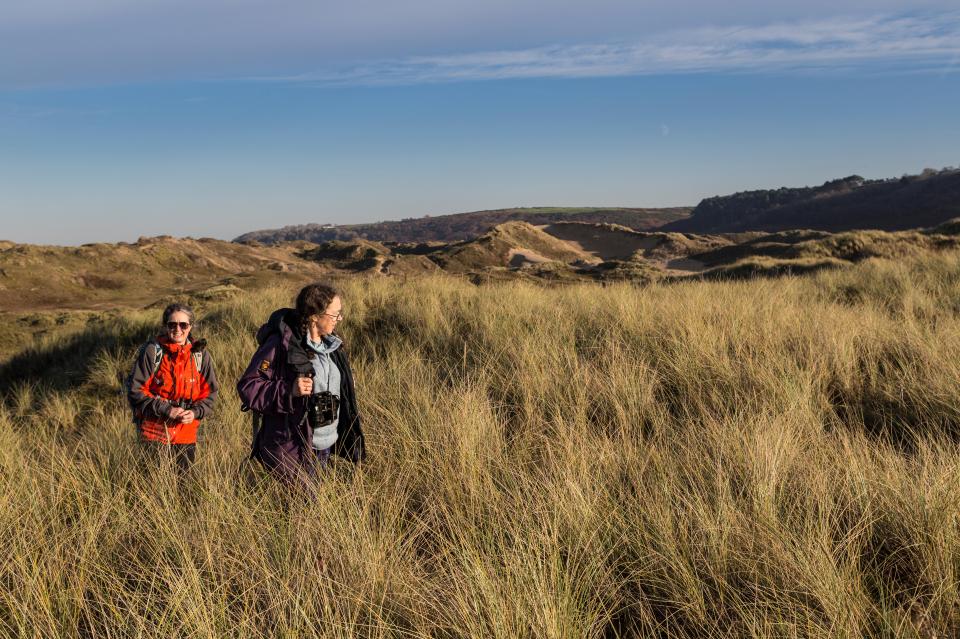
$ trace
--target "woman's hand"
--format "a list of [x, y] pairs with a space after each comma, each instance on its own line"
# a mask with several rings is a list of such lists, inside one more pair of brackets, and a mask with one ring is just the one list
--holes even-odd
[[178, 406], [172, 406], [167, 413], [167, 417], [170, 419], [179, 421], [182, 414], [185, 412], [184, 409]]
[[178, 419], [181, 423], [185, 424], [193, 422], [196, 418], [194, 410], [185, 410], [179, 414]]
[[294, 387], [293, 392], [294, 398], [311, 394], [313, 389], [313, 381], [311, 377], [302, 376], [297, 378], [296, 386]]

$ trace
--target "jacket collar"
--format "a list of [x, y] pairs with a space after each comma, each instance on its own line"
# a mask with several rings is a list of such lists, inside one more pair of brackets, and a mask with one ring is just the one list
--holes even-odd
[[333, 334], [323, 336], [319, 342], [315, 342], [308, 337], [306, 343], [309, 348], [318, 353], [331, 353], [339, 348], [342, 343], [342, 339]]
[[188, 337], [187, 341], [183, 344], [178, 344], [169, 339], [167, 336], [158, 336], [157, 341], [163, 348], [172, 354], [189, 353], [192, 351], [193, 345], [192, 340]]

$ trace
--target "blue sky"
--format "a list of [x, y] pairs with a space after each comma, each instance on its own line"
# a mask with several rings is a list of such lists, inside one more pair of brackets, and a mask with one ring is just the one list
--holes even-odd
[[210, 0], [203, 2], [15, 0], [0, 10], [0, 239], [53, 244], [132, 240], [142, 235], [212, 236], [228, 239], [248, 230], [309, 222], [350, 223], [511, 206], [562, 205], [652, 206], [693, 205], [703, 197], [746, 189], [814, 184], [853, 173], [880, 178], [960, 163], [960, 12], [945, 2], [813, 1], [801, 4], [620, 1], [566, 2], [360, 1], [347, 6], [301, 1]]

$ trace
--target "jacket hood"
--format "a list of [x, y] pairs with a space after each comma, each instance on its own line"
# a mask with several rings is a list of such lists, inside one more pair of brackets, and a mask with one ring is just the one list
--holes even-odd
[[270, 316], [267, 322], [261, 326], [257, 333], [256, 337], [258, 345], [262, 345], [273, 334], [279, 333], [285, 343], [289, 341], [291, 337], [295, 336], [299, 337], [299, 332], [297, 328], [296, 311], [290, 308], [282, 308], [274, 311]]

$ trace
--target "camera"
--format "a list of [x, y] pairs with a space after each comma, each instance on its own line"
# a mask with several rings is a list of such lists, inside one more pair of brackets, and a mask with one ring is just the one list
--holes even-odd
[[309, 426], [314, 429], [319, 427], [326, 426], [334, 422], [337, 418], [339, 403], [339, 397], [327, 391], [319, 392], [308, 396], [307, 417]]

